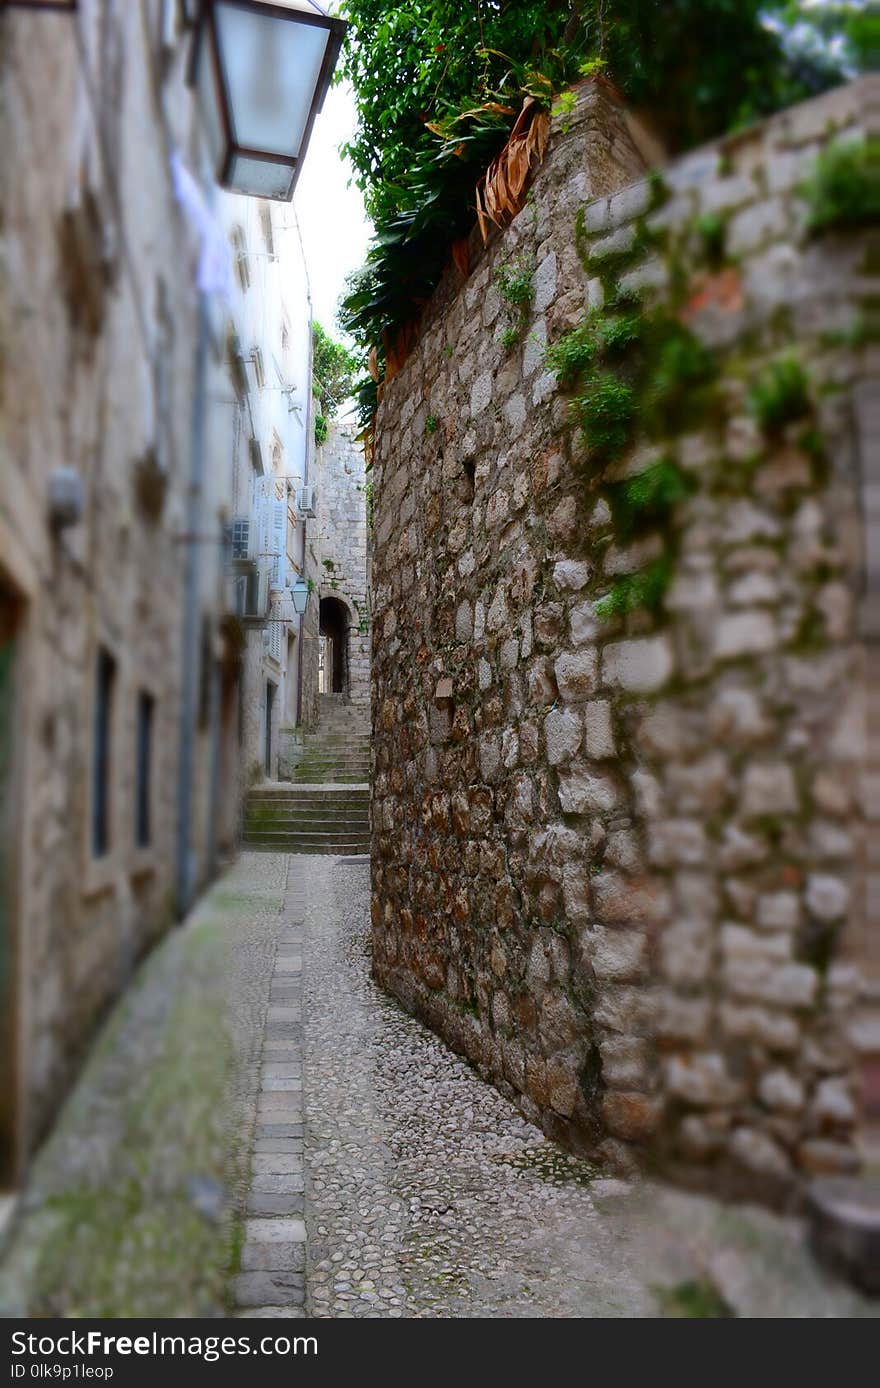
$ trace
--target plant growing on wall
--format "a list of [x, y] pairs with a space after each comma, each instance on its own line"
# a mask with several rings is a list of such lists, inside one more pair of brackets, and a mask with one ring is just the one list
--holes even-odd
[[[519, 121], [525, 139], [530, 121], [555, 106], [565, 119], [572, 106], [571, 85], [583, 79], [609, 80], [652, 121], [671, 149], [682, 149], [839, 81], [843, 57], [832, 40], [844, 35], [849, 45], [843, 56], [851, 63], [865, 46], [850, 23], [853, 6], [837, 6], [830, 25], [788, 0], [568, 0], [478, 0], [471, 6], [444, 0], [347, 0], [343, 10], [350, 23], [341, 69], [354, 88], [359, 126], [346, 148], [376, 230], [366, 264], [349, 283], [339, 321], [366, 352], [374, 350], [374, 375], [363, 380], [357, 392], [363, 422], [371, 417], [386, 359], [395, 366], [408, 351], [406, 328], [417, 319], [452, 255], [466, 273], [464, 238], [473, 226], [490, 164], [502, 176], [499, 197], [503, 207], [510, 172], [493, 164]], [[815, 36], [812, 47], [800, 41], [805, 27]]]
[[823, 151], [817, 160], [814, 172], [802, 190], [808, 206], [807, 228], [815, 234], [831, 230], [849, 230], [880, 223], [880, 137], [868, 137], [835, 141]]

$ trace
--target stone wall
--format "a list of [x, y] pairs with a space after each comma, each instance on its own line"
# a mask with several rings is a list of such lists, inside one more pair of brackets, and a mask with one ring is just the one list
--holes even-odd
[[[554, 137], [522, 212], [483, 252], [473, 240], [470, 278], [451, 270], [426, 314], [419, 344], [384, 392], [377, 419], [373, 674], [375, 757], [372, 908], [375, 976], [559, 1140], [627, 1170], [640, 1153], [687, 1177], [775, 1198], [789, 1192], [803, 1173], [853, 1168], [859, 1070], [879, 1048], [866, 962], [860, 768], [865, 752], [856, 601], [862, 582], [858, 407], [877, 353], [860, 325], [860, 302], [873, 292], [863, 233], [808, 236], [799, 189], [823, 144], [877, 107], [876, 82], [866, 79], [645, 175], [628, 120], [608, 91], [587, 85]], [[638, 416], [628, 418], [626, 393], [638, 391]]]
[[[4, 181], [3, 276], [0, 317], [3, 346], [0, 547], [0, 593], [15, 608], [13, 762], [5, 788], [11, 810], [3, 823], [1, 930], [12, 934], [15, 1140], [18, 1168], [49, 1120], [96, 1023], [144, 951], [173, 918], [181, 687], [182, 596], [197, 316], [191, 245], [172, 190], [166, 139], [156, 114], [163, 96], [159, 44], [151, 7], [88, 4], [74, 17], [12, 11], [0, 17]], [[115, 660], [110, 753], [110, 841], [106, 853], [96, 857], [90, 840], [95, 674], [99, 647]], [[152, 842], [138, 848], [135, 837], [136, 706], [141, 690], [153, 696]], [[49, 522], [50, 478], [62, 466], [73, 469], [83, 485], [84, 509], [79, 522], [57, 532]], [[102, 128], [100, 141], [82, 70], [86, 64]], [[164, 412], [157, 400], [157, 370], [168, 389]]]

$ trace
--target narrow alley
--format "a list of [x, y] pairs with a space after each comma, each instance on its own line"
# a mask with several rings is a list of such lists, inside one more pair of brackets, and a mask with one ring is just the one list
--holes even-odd
[[[363, 860], [247, 852], [145, 965], [105, 1029], [33, 1173], [15, 1236], [0, 1267], [0, 1313], [9, 1316], [94, 1316], [393, 1317], [874, 1316], [877, 1306], [823, 1273], [805, 1250], [802, 1224], [751, 1206], [736, 1208], [660, 1185], [612, 1179], [560, 1151], [468, 1066], [375, 986], [369, 976], [368, 871]], [[139, 1078], [131, 1085], [130, 1056], [140, 1057]]]
[[[354, 1332], [329, 1321], [876, 1317], [880, 1309], [880, 277], [880, 83], [876, 21], [862, 0], [488, 0], [0, 0], [0, 755], [0, 1319], [317, 1320], [329, 1351]], [[10, 1376], [48, 1376], [38, 1343]], [[223, 1354], [265, 1353], [253, 1324]]]

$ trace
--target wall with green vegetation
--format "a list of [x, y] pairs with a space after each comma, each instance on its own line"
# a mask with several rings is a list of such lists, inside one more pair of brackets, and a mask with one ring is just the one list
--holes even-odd
[[450, 270], [427, 312], [417, 346], [380, 401], [375, 438], [373, 923], [375, 975], [556, 1138], [626, 1170], [641, 1156], [679, 1174], [772, 1199], [786, 1197], [807, 1174], [854, 1168], [860, 1073], [877, 1030], [861, 965], [867, 956], [860, 776], [865, 757], [859, 629], [868, 389], [877, 358], [877, 140], [861, 123], [877, 97], [877, 80], [864, 78], [646, 174], [613, 93], [587, 83], [572, 110], [556, 117], [551, 145], [524, 208], [464, 277]]

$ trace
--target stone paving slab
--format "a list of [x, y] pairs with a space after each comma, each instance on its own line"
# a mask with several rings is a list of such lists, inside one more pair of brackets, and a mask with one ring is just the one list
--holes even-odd
[[296, 870], [290, 870], [280, 913], [276, 948], [270, 985], [260, 1072], [257, 1117], [250, 1156], [250, 1184], [240, 1272], [233, 1282], [233, 1296], [240, 1316], [304, 1315], [305, 1295], [306, 1231], [304, 1220], [303, 1030], [302, 1019], [303, 929], [306, 904], [302, 880]]

